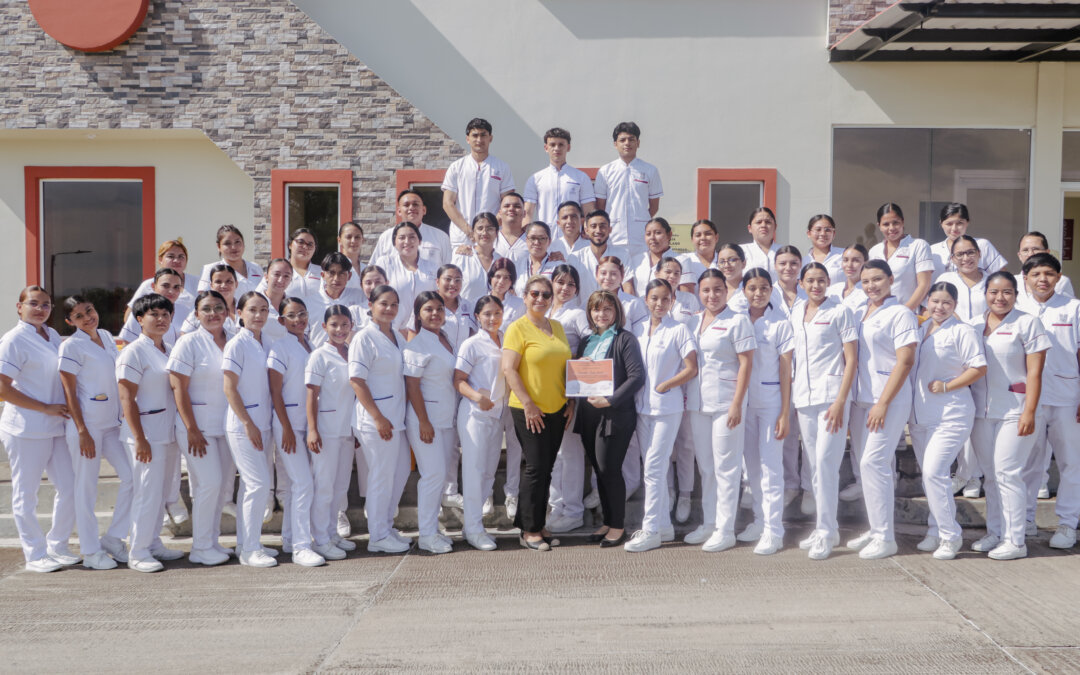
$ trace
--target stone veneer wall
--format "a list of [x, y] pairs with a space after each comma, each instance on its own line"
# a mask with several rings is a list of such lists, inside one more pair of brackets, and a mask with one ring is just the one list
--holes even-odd
[[288, 0], [183, 0], [153, 1], [147, 18], [131, 40], [108, 53], [88, 54], [66, 48], [43, 32], [34, 19], [25, 0], [0, 0], [0, 129], [200, 129], [254, 180], [255, 257], [264, 263], [270, 254], [270, 169], [352, 169], [354, 177], [354, 217], [363, 223], [370, 239], [392, 223], [396, 169], [443, 169], [464, 150]]
[[830, 0], [829, 13], [829, 46], [833, 45], [849, 33], [890, 6], [895, 4], [896, 0]]

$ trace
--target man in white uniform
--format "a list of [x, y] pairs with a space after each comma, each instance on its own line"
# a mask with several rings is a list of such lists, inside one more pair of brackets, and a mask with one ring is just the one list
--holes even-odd
[[523, 268], [521, 263], [528, 260], [528, 254], [527, 243], [524, 234], [524, 200], [522, 196], [514, 191], [503, 196], [496, 216], [500, 227], [496, 239], [494, 249], [500, 256], [510, 258], [519, 274]]
[[601, 258], [608, 256], [614, 256], [624, 261], [627, 254], [625, 248], [612, 245], [609, 240], [611, 229], [610, 221], [607, 213], [602, 210], [595, 210], [587, 214], [585, 229], [585, 234], [589, 241], [590, 245], [571, 254], [571, 260], [577, 262], [582, 287], [578, 290], [581, 297], [587, 299], [598, 287], [596, 279], [596, 269]]
[[491, 123], [481, 118], [474, 118], [466, 126], [466, 139], [471, 150], [470, 154], [452, 163], [446, 172], [442, 186], [443, 193], [443, 207], [452, 222], [450, 237], [455, 246], [467, 243], [471, 240], [471, 221], [476, 214], [484, 211], [496, 212], [501, 196], [514, 190], [515, 185], [510, 168], [505, 162], [489, 154], [489, 147], [493, 137]]
[[577, 202], [585, 213], [593, 209], [595, 201], [592, 181], [585, 173], [567, 164], [566, 157], [571, 148], [571, 137], [569, 132], [564, 129], [556, 127], [546, 131], [544, 138], [544, 147], [551, 163], [545, 168], [531, 175], [527, 181], [524, 190], [526, 217], [527, 222], [538, 220], [552, 226], [558, 216], [559, 205], [569, 201]]
[[[410, 222], [419, 228], [421, 237], [420, 250], [420, 258], [433, 262], [438, 267], [449, 262], [452, 256], [452, 248], [450, 236], [438, 228], [422, 222], [426, 212], [426, 207], [423, 202], [420, 193], [413, 189], [409, 188], [404, 190], [398, 195], [396, 211], [396, 222]], [[390, 226], [380, 234], [368, 263], [373, 265], [376, 259], [394, 252], [393, 241], [394, 227]]]
[[613, 244], [627, 248], [631, 260], [624, 260], [626, 269], [634, 269], [647, 252], [644, 239], [644, 231], [647, 223], [658, 211], [663, 189], [657, 168], [637, 158], [637, 153], [640, 143], [640, 128], [633, 122], [622, 122], [616, 126], [613, 132], [613, 139], [619, 158], [603, 166], [598, 172], [595, 184], [596, 208], [608, 211], [611, 219], [612, 232], [611, 239]]

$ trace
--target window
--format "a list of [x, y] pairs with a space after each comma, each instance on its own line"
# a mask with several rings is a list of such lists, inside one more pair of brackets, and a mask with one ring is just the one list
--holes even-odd
[[[27, 248], [27, 284], [42, 284], [52, 295], [57, 307], [70, 295], [83, 294], [94, 304], [100, 315], [100, 326], [115, 334], [120, 330], [127, 301], [143, 279], [153, 275], [155, 262], [154, 171], [153, 167], [25, 167]], [[70, 334], [73, 330], [64, 323], [62, 310], [54, 309], [49, 324], [63, 334]]]
[[1080, 130], [1066, 130], [1063, 134], [1062, 169], [1062, 182], [1069, 182], [1080, 183]]
[[340, 224], [352, 219], [352, 170], [272, 170], [271, 175], [271, 221], [272, 243], [271, 248], [273, 257], [287, 257], [287, 244], [289, 236], [296, 229], [306, 227], [315, 233], [317, 248], [313, 261], [316, 265], [326, 254], [337, 250], [337, 234]]
[[934, 243], [944, 238], [939, 219], [941, 207], [953, 201], [967, 204], [972, 218], [969, 234], [989, 239], [1015, 265], [1014, 243], [1028, 230], [1028, 197], [1031, 132], [1027, 130], [860, 128], [834, 129], [832, 213], [838, 224], [837, 246], [857, 242], [869, 246], [881, 239], [874, 220], [877, 208], [887, 202], [897, 203], [904, 210], [908, 233]]
[[[697, 204], [697, 218], [710, 220], [718, 226], [720, 243], [740, 243], [750, 240], [747, 228], [750, 213], [756, 208], [764, 205], [776, 212], [776, 195], [777, 173], [775, 169], [698, 169]], [[692, 246], [687, 236], [687, 241], [678, 247], [690, 251]]]
[[396, 211], [396, 200], [401, 191], [410, 188], [419, 192], [424, 204], [426, 211], [423, 222], [449, 233], [451, 222], [442, 206], [443, 194], [441, 186], [446, 170], [423, 170], [403, 169], [396, 172], [396, 188], [394, 196], [394, 206]]

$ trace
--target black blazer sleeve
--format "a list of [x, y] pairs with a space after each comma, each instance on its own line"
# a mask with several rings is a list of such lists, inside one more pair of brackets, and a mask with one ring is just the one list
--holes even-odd
[[612, 396], [607, 397], [613, 409], [633, 404], [633, 398], [645, 383], [646, 376], [638, 342], [630, 332], [625, 330], [620, 330], [613, 341], [610, 351], [612, 357], [616, 385]]

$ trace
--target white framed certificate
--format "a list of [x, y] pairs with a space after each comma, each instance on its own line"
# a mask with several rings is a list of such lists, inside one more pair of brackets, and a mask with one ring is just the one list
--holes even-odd
[[613, 360], [609, 359], [599, 360], [574, 359], [566, 361], [566, 397], [611, 396], [614, 391]]

